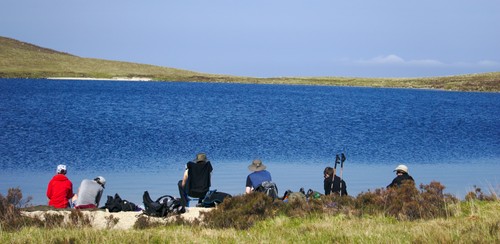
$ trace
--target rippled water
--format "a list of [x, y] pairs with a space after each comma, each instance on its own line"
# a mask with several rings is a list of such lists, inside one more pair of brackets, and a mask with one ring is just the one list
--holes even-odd
[[119, 193], [138, 202], [144, 190], [149, 190], [153, 194], [178, 194], [175, 185], [179, 179], [186, 161], [192, 159], [197, 152], [205, 151], [214, 164], [214, 188], [234, 194], [242, 193], [248, 165], [253, 158], [259, 157], [267, 164], [281, 190], [303, 187], [322, 190], [322, 170], [333, 161], [335, 154], [343, 152], [348, 156], [344, 172], [351, 195], [387, 185], [393, 177], [392, 169], [402, 161], [410, 167], [410, 172], [418, 182], [427, 183], [431, 180], [442, 181], [452, 193], [460, 195], [474, 185], [497, 185], [500, 162], [500, 93], [472, 93], [419, 90], [340, 87], [221, 84], [169, 82], [138, 82], [8, 79], [0, 79], [0, 162], [1, 192], [5, 194], [7, 187], [20, 186], [26, 194], [35, 196], [35, 203], [43, 203], [45, 188], [58, 163], [68, 164], [70, 178], [76, 187], [82, 179], [103, 175], [108, 178], [107, 194]]

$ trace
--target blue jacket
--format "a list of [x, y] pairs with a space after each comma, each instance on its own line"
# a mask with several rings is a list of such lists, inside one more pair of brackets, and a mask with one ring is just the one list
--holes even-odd
[[262, 170], [260, 171], [256, 171], [252, 173], [247, 176], [246, 185], [248, 187], [253, 187], [253, 189], [256, 189], [262, 182], [267, 181], [272, 181], [271, 173], [266, 170]]

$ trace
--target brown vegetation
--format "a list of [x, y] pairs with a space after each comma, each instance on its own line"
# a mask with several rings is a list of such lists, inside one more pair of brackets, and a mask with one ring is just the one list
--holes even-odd
[[245, 229], [251, 227], [258, 221], [281, 215], [292, 217], [303, 217], [311, 215], [324, 214], [332, 215], [343, 214], [360, 217], [368, 215], [376, 215], [380, 214], [393, 217], [399, 220], [406, 220], [429, 219], [452, 216], [452, 211], [447, 207], [451, 204], [457, 203], [458, 199], [451, 195], [442, 193], [445, 187], [438, 182], [432, 182], [428, 185], [420, 185], [419, 191], [411, 181], [399, 187], [387, 189], [378, 189], [360, 194], [356, 197], [331, 195], [332, 196], [323, 196], [319, 199], [311, 199], [307, 201], [297, 200], [286, 202], [278, 200], [274, 201], [269, 197], [261, 193], [253, 193], [228, 199], [216, 209], [210, 212], [204, 213], [204, 224], [213, 228], [224, 228], [233, 227], [239, 229]]
[[[341, 215], [353, 218], [362, 218], [370, 216], [385, 216], [400, 221], [411, 221], [421, 219], [429, 220], [456, 216], [461, 204], [458, 199], [451, 195], [443, 193], [445, 187], [438, 182], [432, 182], [427, 185], [421, 184], [418, 190], [412, 182], [407, 182], [401, 186], [388, 189], [378, 189], [361, 193], [357, 197], [332, 195], [328, 196], [323, 195], [318, 199], [308, 199], [296, 198], [287, 202], [278, 199], [274, 200], [266, 195], [259, 192], [227, 198], [224, 202], [211, 211], [202, 213], [202, 221], [189, 222], [179, 217], [167, 222], [158, 222], [146, 216], [139, 217], [134, 225], [134, 229], [144, 229], [153, 228], [165, 225], [186, 225], [217, 229], [234, 228], [240, 230], [249, 229], [258, 222], [281, 216], [292, 218], [307, 218], [311, 216], [336, 216]], [[61, 213], [47, 213], [41, 218], [29, 218], [21, 214], [22, 207], [27, 206], [30, 198], [25, 201], [19, 188], [11, 188], [5, 197], [0, 193], [0, 226], [3, 231], [13, 231], [23, 227], [64, 228], [75, 228], [90, 227], [92, 222], [91, 216], [83, 214], [80, 210], [71, 210], [68, 222]], [[473, 200], [487, 201], [498, 201], [495, 191], [488, 195], [475, 186], [475, 190], [467, 195], [466, 201], [471, 202], [470, 215], [474, 216]], [[106, 218], [108, 230], [117, 224], [120, 220], [112, 216]], [[490, 226], [492, 232], [497, 231], [500, 227], [499, 222]]]

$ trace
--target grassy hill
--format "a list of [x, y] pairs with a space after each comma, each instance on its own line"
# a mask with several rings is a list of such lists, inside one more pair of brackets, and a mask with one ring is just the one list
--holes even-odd
[[180, 81], [225, 82], [271, 84], [298, 84], [342, 86], [391, 87], [437, 89], [472, 91], [500, 91], [500, 72], [441, 77], [423, 78], [361, 78], [339, 77], [295, 77], [261, 78], [234, 76], [202, 73], [179, 69], [149, 65], [89, 58], [84, 58], [34, 45], [5, 37], [0, 37], [0, 78], [35, 78], [58, 77], [101, 78], [126, 77], [150, 78], [154, 80], [165, 81]]

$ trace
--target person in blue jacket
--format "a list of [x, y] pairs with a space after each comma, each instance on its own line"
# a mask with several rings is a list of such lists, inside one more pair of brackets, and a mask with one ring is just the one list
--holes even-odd
[[270, 172], [265, 169], [268, 168], [264, 165], [260, 159], [256, 159], [252, 161], [252, 162], [248, 167], [249, 170], [253, 172], [247, 176], [246, 182], [246, 186], [245, 193], [247, 194], [253, 192], [262, 182], [267, 181], [272, 181], [272, 178]]

